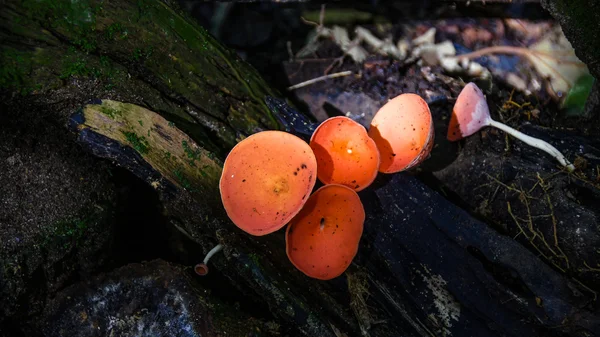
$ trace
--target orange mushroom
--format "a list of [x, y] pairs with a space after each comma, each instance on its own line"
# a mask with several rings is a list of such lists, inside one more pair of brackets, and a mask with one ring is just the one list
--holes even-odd
[[286, 249], [287, 255], [293, 265], [309, 277], [322, 280], [328, 280], [340, 276], [347, 268], [357, 253], [365, 219], [365, 212], [361, 200], [355, 191], [343, 185], [332, 184], [321, 187], [309, 198], [304, 207], [297, 216], [292, 219], [286, 231]]
[[357, 191], [361, 191], [372, 183], [376, 177], [379, 169], [380, 157], [376, 144], [369, 136], [365, 128], [348, 117], [340, 116], [327, 119], [317, 127], [310, 140], [310, 146], [313, 150], [317, 160], [318, 168], [317, 174], [320, 181], [326, 184], [339, 184], [347, 186]]
[[394, 173], [406, 170], [419, 164], [427, 158], [433, 146], [434, 140], [434, 127], [430, 110], [426, 102], [418, 94], [406, 93], [396, 97], [381, 107], [372, 120], [368, 134], [376, 143], [381, 156], [380, 172], [387, 173]]
[[225, 160], [220, 182], [220, 191], [223, 204], [228, 216], [236, 226], [248, 233], [257, 236], [266, 235], [278, 230], [287, 224], [300, 210], [304, 205], [316, 183], [317, 163], [311, 148], [305, 141], [289, 133], [278, 131], [264, 131], [252, 135], [237, 144], [231, 151]]

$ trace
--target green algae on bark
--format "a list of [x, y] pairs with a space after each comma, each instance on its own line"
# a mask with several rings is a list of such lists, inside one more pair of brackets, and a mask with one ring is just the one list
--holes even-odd
[[279, 129], [280, 126], [263, 101], [265, 96], [274, 94], [252, 66], [244, 62], [232, 51], [221, 45], [202, 27], [181, 11], [173, 1], [145, 0], [114, 2], [95, 0], [70, 1], [30, 0], [10, 0], [4, 3], [0, 16], [0, 37], [6, 41], [0, 49], [0, 60], [3, 66], [0, 72], [0, 89], [15, 91], [25, 95], [50, 94], [54, 90], [67, 86], [72, 78], [99, 82], [105, 92], [133, 98], [129, 102], [149, 107], [177, 123], [195, 124], [189, 132], [202, 146], [222, 155], [235, 145], [240, 135], [245, 136], [264, 129]]
[[[89, 129], [93, 132], [104, 136], [121, 144], [132, 148], [151, 166], [172, 183], [181, 188], [196, 192], [201, 192], [206, 201], [206, 195], [218, 196], [218, 182], [221, 174], [222, 164], [212, 154], [201, 147], [190, 137], [159, 115], [149, 110], [139, 106], [110, 100], [103, 100], [98, 104], [88, 104], [82, 110], [82, 123], [77, 126], [78, 130]], [[161, 183], [149, 177], [142, 177], [157, 189]]]

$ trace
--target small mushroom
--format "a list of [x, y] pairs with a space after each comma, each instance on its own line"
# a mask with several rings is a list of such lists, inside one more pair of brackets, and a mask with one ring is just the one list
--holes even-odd
[[204, 275], [208, 274], [209, 269], [208, 267], [208, 263], [211, 257], [217, 253], [222, 250], [223, 247], [222, 244], [218, 244], [210, 250], [205, 257], [202, 263], [197, 264], [194, 268], [194, 270], [197, 274], [201, 276], [206, 276]]
[[282, 228], [298, 213], [305, 203], [315, 185], [317, 177], [317, 164], [313, 151], [307, 143], [298, 137], [288, 133], [279, 131], [262, 131], [248, 137], [237, 144], [228, 155], [225, 161], [220, 181], [220, 187], [221, 199], [228, 216], [236, 226], [248, 233], [257, 236], [269, 234]]
[[431, 113], [428, 105], [418, 94], [406, 93], [394, 98], [381, 107], [372, 120], [368, 134], [376, 143], [381, 156], [380, 173], [395, 173], [409, 169], [419, 164], [427, 158], [434, 144], [434, 128]]
[[309, 277], [322, 280], [329, 280], [339, 276], [346, 270], [357, 253], [365, 219], [365, 213], [361, 200], [355, 191], [343, 185], [332, 184], [321, 187], [310, 197], [305, 206], [290, 223], [286, 232], [286, 249], [287, 255], [293, 265]]
[[448, 141], [456, 141], [469, 136], [477, 132], [484, 127], [489, 126], [495, 127], [532, 146], [542, 150], [553, 156], [564, 166], [572, 172], [575, 168], [565, 157], [560, 151], [545, 141], [524, 134], [502, 123], [495, 121], [491, 118], [488, 105], [483, 93], [477, 85], [471, 82], [464, 87], [458, 97], [454, 106], [448, 130], [447, 137]]
[[375, 143], [368, 135], [367, 131], [362, 125], [347, 117], [340, 116], [327, 119], [317, 127], [310, 140], [310, 145], [316, 157], [318, 169], [317, 173], [319, 180], [325, 184], [339, 184], [347, 186], [357, 191], [361, 191], [372, 183], [377, 176], [380, 160], [379, 152]]

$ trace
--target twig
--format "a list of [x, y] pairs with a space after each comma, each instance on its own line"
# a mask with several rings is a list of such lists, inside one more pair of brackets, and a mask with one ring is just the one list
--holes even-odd
[[[330, 71], [337, 65], [341, 65], [347, 55], [347, 54], [344, 53], [343, 55], [335, 59], [334, 60], [325, 70], [324, 73], [326, 77]], [[334, 75], [336, 74], [331, 74]]]
[[293, 90], [313, 84], [317, 82], [333, 78], [341, 77], [351, 75], [353, 71], [342, 71], [344, 72], [340, 72], [323, 76], [319, 77], [299, 83], [299, 84], [294, 85], [287, 88], [289, 91]]
[[306, 24], [312, 25], [318, 28], [324, 27], [323, 26], [323, 25], [325, 14], [325, 4], [322, 4], [321, 7], [319, 21], [319, 23], [314, 22], [309, 20], [307, 20], [303, 17], [300, 17], [301, 21], [302, 21]]

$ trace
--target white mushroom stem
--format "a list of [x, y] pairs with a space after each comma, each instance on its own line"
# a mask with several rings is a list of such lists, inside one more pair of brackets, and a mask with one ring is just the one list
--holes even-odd
[[560, 151], [548, 143], [540, 139], [532, 137], [522, 133], [519, 131], [499, 122], [492, 120], [491, 119], [489, 125], [497, 128], [530, 145], [546, 152], [554, 157], [564, 166], [571, 172], [575, 170], [574, 165], [570, 163]]
[[223, 249], [222, 244], [218, 244], [208, 252], [203, 261], [204, 264], [207, 264], [211, 257]]

